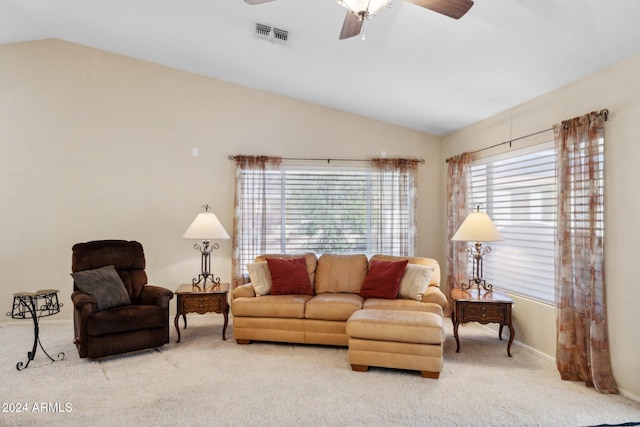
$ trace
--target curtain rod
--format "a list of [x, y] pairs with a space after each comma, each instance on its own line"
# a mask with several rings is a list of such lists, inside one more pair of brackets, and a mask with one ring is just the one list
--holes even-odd
[[[540, 134], [545, 132], [552, 131], [554, 127], [550, 128], [539, 131], [523, 136], [513, 139], [499, 143], [486, 147], [473, 151], [469, 154], [474, 154], [480, 152], [500, 146], [507, 144], [511, 147], [511, 143], [516, 141]], [[602, 109], [595, 115], [604, 117], [604, 121], [608, 120], [609, 109]], [[446, 162], [447, 164], [451, 158], [446, 158]]]
[[[282, 160], [305, 161], [325, 161], [329, 163], [333, 161], [342, 162], [369, 162], [373, 159], [358, 159], [336, 158], [289, 158], [283, 157]], [[424, 164], [426, 160], [422, 159], [407, 159], [417, 163]], [[229, 155], [228, 158], [230, 160], [235, 160], [237, 156], [233, 155]]]

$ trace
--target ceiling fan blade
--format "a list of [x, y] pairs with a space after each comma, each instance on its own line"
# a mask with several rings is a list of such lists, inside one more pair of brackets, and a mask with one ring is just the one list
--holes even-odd
[[256, 5], [273, 1], [275, 0], [244, 0], [245, 2], [246, 3], [252, 5]]
[[465, 15], [469, 9], [473, 6], [474, 2], [471, 0], [406, 0], [409, 2], [455, 19], [458, 19]]
[[350, 12], [346, 12], [345, 20], [344, 21], [339, 38], [341, 40], [353, 37], [359, 35], [361, 31], [363, 24], [363, 20], [359, 20], [354, 14]]

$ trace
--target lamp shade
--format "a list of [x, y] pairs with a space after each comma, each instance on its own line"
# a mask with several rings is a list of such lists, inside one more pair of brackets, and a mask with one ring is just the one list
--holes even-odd
[[490, 217], [484, 212], [472, 212], [467, 217], [454, 235], [451, 240], [456, 241], [483, 242], [488, 242], [503, 241], [504, 239], [493, 223]]
[[229, 239], [230, 237], [214, 213], [210, 212], [200, 212], [197, 216], [182, 237], [188, 239], [206, 240]]

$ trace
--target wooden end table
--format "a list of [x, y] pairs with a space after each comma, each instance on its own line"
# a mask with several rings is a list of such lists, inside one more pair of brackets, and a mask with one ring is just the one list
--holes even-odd
[[185, 284], [181, 285], [175, 292], [177, 299], [177, 312], [173, 322], [178, 335], [177, 343], [180, 342], [181, 336], [179, 326], [179, 318], [182, 314], [185, 330], [187, 327], [186, 313], [193, 313], [204, 314], [210, 312], [221, 313], [224, 317], [224, 323], [222, 335], [224, 340], [226, 340], [226, 330], [228, 323], [229, 306], [228, 301], [229, 284], [223, 283], [214, 289], [212, 285], [208, 285], [204, 290], [199, 285]]
[[454, 335], [457, 347], [456, 352], [460, 351], [460, 344], [458, 334], [458, 327], [460, 323], [465, 323], [473, 321], [483, 324], [492, 323], [499, 323], [499, 339], [502, 340], [502, 332], [504, 325], [508, 326], [510, 334], [507, 349], [508, 356], [511, 357], [510, 349], [515, 336], [515, 332], [512, 323], [512, 308], [514, 301], [507, 295], [497, 290], [487, 291], [453, 289], [451, 292], [451, 297], [453, 301], [453, 307], [452, 320], [454, 328]]

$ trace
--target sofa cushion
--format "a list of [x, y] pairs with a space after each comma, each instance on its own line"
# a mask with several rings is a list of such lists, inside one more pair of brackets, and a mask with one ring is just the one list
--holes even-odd
[[316, 268], [317, 270], [318, 260], [317, 256], [313, 253], [304, 253], [300, 254], [264, 254], [256, 257], [255, 262], [261, 262], [265, 261], [269, 258], [288, 259], [301, 258], [301, 257], [305, 258], [306, 265], [307, 271], [309, 277], [309, 281], [313, 287], [315, 282]]
[[316, 294], [327, 293], [358, 293], [366, 277], [368, 268], [368, 261], [366, 255], [361, 254], [357, 255], [341, 255], [323, 254], [319, 260], [316, 275], [315, 290]]
[[363, 298], [376, 298], [395, 299], [397, 295], [401, 279], [408, 261], [404, 260], [401, 261], [371, 261], [369, 270], [359, 293]]
[[232, 311], [234, 316], [243, 317], [290, 318], [304, 318], [305, 309], [305, 305], [312, 297], [308, 295], [293, 294], [291, 295], [267, 295], [259, 297], [243, 297], [237, 298], [232, 301]]
[[416, 264], [407, 264], [403, 275], [400, 284], [397, 297], [400, 298], [412, 299], [417, 301], [421, 301], [426, 290], [429, 285], [434, 268], [431, 266], [424, 266]]
[[394, 310], [417, 311], [422, 311], [434, 313], [444, 317], [443, 307], [439, 304], [420, 301], [416, 301], [411, 299], [396, 299], [394, 300], [378, 298], [368, 298], [363, 303], [363, 309], [383, 309]]
[[298, 294], [313, 295], [313, 290], [311, 286], [307, 272], [305, 258], [282, 259], [278, 258], [268, 258], [267, 261], [271, 277], [271, 295], [277, 295]]
[[340, 293], [325, 293], [317, 295], [307, 302], [305, 309], [305, 318], [310, 319], [340, 321], [346, 321], [357, 310], [362, 309], [363, 298], [356, 294]]
[[81, 291], [94, 297], [97, 303], [97, 310], [99, 311], [119, 306], [130, 305], [131, 301], [129, 295], [121, 278], [116, 270], [114, 265], [109, 265], [103, 267], [71, 273], [77, 288]]
[[444, 320], [442, 316], [427, 312], [411, 312], [399, 310], [383, 310], [368, 309], [355, 312], [347, 322], [346, 328], [347, 334], [351, 337], [370, 340], [424, 344], [440, 344], [444, 342], [445, 336]]
[[272, 281], [268, 264], [265, 260], [264, 262], [250, 263], [246, 265], [249, 274], [250, 280], [256, 296], [263, 296], [271, 293]]

